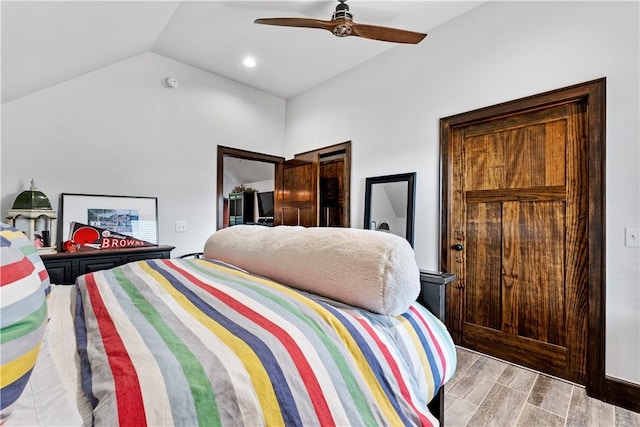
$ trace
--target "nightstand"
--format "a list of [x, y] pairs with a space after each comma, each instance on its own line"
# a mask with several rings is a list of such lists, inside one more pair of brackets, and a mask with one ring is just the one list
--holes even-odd
[[[441, 272], [435, 272], [424, 270], [420, 270], [420, 276], [421, 290], [417, 301], [424, 306], [432, 313], [438, 317], [443, 322], [445, 322], [446, 292], [446, 285], [456, 280], [456, 275], [451, 273]], [[441, 424], [444, 425], [444, 386], [440, 388], [437, 394], [428, 406], [433, 415], [437, 417]]]
[[175, 246], [160, 245], [162, 246], [141, 247], [122, 249], [89, 249], [76, 252], [59, 252], [51, 254], [42, 254], [41, 257], [49, 275], [52, 284], [63, 284], [67, 285], [74, 284], [77, 277], [84, 274], [116, 267], [130, 262], [147, 259], [168, 259]]
[[445, 305], [446, 285], [456, 280], [456, 275], [452, 273], [427, 271], [428, 270], [420, 270], [420, 275], [421, 291], [418, 298], [419, 302], [437, 316], [441, 321], [445, 322]]

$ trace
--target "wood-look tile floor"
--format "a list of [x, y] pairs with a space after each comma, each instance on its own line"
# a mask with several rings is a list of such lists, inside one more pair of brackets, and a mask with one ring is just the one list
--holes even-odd
[[507, 426], [530, 427], [542, 426], [547, 427], [640, 427], [640, 414], [588, 397], [583, 387], [459, 347], [457, 347], [458, 364], [455, 375], [445, 387], [445, 416], [444, 423], [446, 427]]

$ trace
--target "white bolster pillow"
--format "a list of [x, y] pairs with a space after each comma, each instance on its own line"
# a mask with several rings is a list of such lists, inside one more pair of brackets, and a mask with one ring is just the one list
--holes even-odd
[[266, 227], [258, 225], [237, 225], [217, 231], [209, 237], [204, 248], [204, 258], [220, 260], [256, 274], [293, 287], [320, 295], [380, 314], [396, 316], [405, 312], [420, 292], [419, 271], [412, 248], [406, 239], [389, 233], [351, 228], [309, 228], [288, 226]]

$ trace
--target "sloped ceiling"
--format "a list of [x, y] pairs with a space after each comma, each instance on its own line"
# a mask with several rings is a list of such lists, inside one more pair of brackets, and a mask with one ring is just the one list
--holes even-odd
[[[398, 45], [352, 37], [340, 39], [323, 30], [274, 27], [252, 24], [257, 17], [310, 17], [329, 20], [337, 2], [333, 1], [11, 1], [3, 0], [1, 5], [2, 103], [9, 101], [139, 54], [150, 51], [236, 81], [286, 99], [304, 91]], [[349, 0], [354, 21], [424, 32], [482, 3], [478, 1], [383, 1]], [[249, 70], [240, 63], [247, 54], [255, 57], [258, 66]], [[404, 48], [420, 47], [400, 45]], [[428, 43], [428, 37], [421, 43]]]
[[12, 100], [150, 50], [175, 12], [179, 2], [93, 2], [89, 1], [69, 2], [46, 1], [42, 2], [18, 1], [2, 1], [1, 55], [2, 63], [2, 103]]
[[234, 183], [240, 183], [244, 184], [253, 183], [264, 181], [273, 180], [275, 172], [275, 166], [271, 163], [262, 162], [230, 157], [224, 157], [224, 172], [231, 178]]

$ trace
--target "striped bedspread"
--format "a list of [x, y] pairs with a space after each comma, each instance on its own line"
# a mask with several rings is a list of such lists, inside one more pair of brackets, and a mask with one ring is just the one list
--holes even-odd
[[443, 324], [418, 304], [413, 304], [406, 313], [397, 317], [378, 315], [287, 287], [224, 264], [205, 260], [172, 259], [141, 261], [83, 276], [78, 279], [76, 323], [83, 387], [94, 405], [94, 425], [214, 426], [218, 425], [273, 426], [438, 425], [426, 407], [439, 387], [453, 375], [456, 361], [454, 345]]

